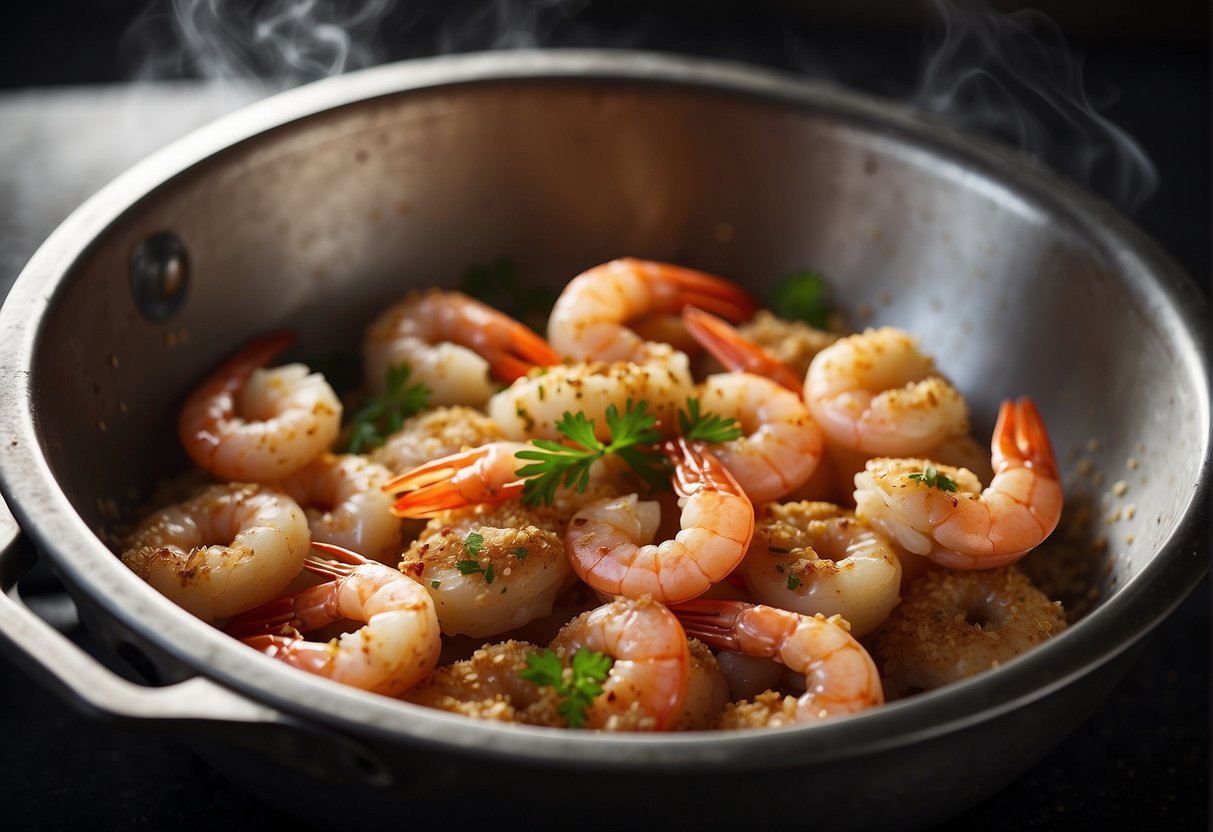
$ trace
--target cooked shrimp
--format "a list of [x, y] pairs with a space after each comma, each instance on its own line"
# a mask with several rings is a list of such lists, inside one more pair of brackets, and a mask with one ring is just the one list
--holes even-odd
[[358, 455], [325, 453], [296, 473], [279, 481], [277, 485], [304, 508], [313, 541], [335, 544], [358, 551], [375, 560], [393, 565], [401, 550], [401, 523], [391, 514], [392, 498], [380, 488], [392, 477], [387, 469]]
[[681, 507], [680, 530], [674, 538], [652, 544], [660, 523], [660, 507], [656, 501], [640, 501], [636, 494], [592, 502], [576, 513], [565, 531], [565, 549], [578, 576], [598, 591], [635, 598], [648, 594], [660, 602], [671, 603], [697, 597], [732, 571], [744, 556], [754, 529], [753, 505], [732, 476], [711, 453], [680, 439], [667, 442], [663, 448], [674, 469], [673, 485]]
[[695, 639], [689, 639], [688, 644], [689, 654], [688, 679], [683, 704], [679, 715], [669, 726], [669, 730], [705, 730], [711, 727], [721, 715], [729, 701], [730, 690], [728, 682], [714, 654], [706, 645]]
[[936, 567], [912, 584], [901, 603], [881, 628], [871, 635], [872, 652], [880, 664], [890, 696], [900, 696], [910, 692], [938, 688], [1002, 664], [1063, 631], [1067, 623], [1060, 603], [1051, 601], [1015, 567], [960, 572]]
[[389, 436], [384, 443], [369, 453], [370, 460], [387, 468], [394, 474], [400, 474], [436, 459], [507, 438], [500, 427], [479, 410], [465, 406], [434, 407], [407, 419], [399, 430]]
[[559, 592], [570, 584], [571, 570], [562, 541], [563, 521], [553, 509], [543, 507], [527, 508], [514, 501], [491, 506], [476, 506], [442, 513], [434, 517], [402, 557], [399, 569], [417, 579], [433, 598], [442, 632], [483, 638], [508, 632], [550, 614]]
[[304, 364], [291, 364], [264, 370], [265, 365], [293, 342], [293, 335], [278, 334], [256, 339], [216, 369], [189, 395], [178, 416], [178, 431], [183, 447], [194, 462], [219, 479], [246, 482], [269, 482], [288, 476], [302, 468], [330, 447], [340, 432], [342, 404], [322, 375], [310, 372]]
[[393, 478], [382, 486], [384, 491], [402, 495], [395, 500], [391, 510], [399, 517], [416, 518], [432, 518], [445, 511], [467, 506], [501, 502], [518, 498], [522, 493], [525, 480], [515, 473], [529, 462], [516, 456], [517, 452], [533, 449], [530, 444], [517, 442], [494, 442], [433, 460]]
[[538, 685], [517, 675], [528, 667], [527, 656], [543, 652], [541, 647], [525, 642], [509, 640], [482, 646], [469, 657], [439, 668], [424, 682], [405, 694], [405, 701], [474, 718], [550, 727], [564, 727], [568, 724], [559, 711], [560, 698], [552, 687]]
[[[331, 544], [315, 544], [313, 548], [337, 558], [338, 562], [308, 556], [303, 568], [330, 580], [245, 613], [230, 622], [227, 631], [249, 645], [289, 665], [355, 688], [396, 697], [426, 678], [437, 665], [441, 648], [439, 627], [432, 600], [419, 583], [399, 571]], [[300, 635], [346, 619], [365, 622], [362, 628], [324, 643], [307, 641]]]
[[643, 731], [667, 729], [679, 717], [686, 694], [690, 660], [688, 641], [679, 622], [665, 606], [646, 596], [636, 599], [619, 599], [579, 615], [562, 628], [551, 646], [570, 658], [581, 647], [608, 655], [614, 660], [601, 694], [594, 699], [587, 713], [587, 727], [609, 730]]
[[672, 426], [677, 424], [676, 414], [694, 388], [688, 360], [684, 353], [671, 353], [665, 360], [643, 363], [621, 362], [607, 363], [597, 362], [561, 365], [519, 380], [490, 399], [487, 408], [488, 415], [511, 439], [542, 438], [561, 440], [556, 424], [566, 412], [581, 412], [594, 421], [599, 439], [610, 438], [605, 413], [612, 404], [622, 414], [628, 401], [645, 402], [649, 412], [655, 415], [661, 424]]
[[755, 601], [807, 615], [840, 615], [848, 621], [852, 635], [858, 638], [872, 631], [886, 619], [900, 598], [901, 565], [893, 544], [882, 534], [859, 523], [852, 514], [828, 503], [798, 502], [766, 505], [757, 521], [753, 543], [739, 569]]
[[556, 302], [548, 322], [548, 339], [555, 351], [570, 361], [625, 361], [639, 363], [665, 361], [673, 350], [668, 344], [646, 341], [627, 327], [628, 321], [658, 313], [676, 313], [689, 304], [706, 309], [731, 320], [743, 320], [752, 315], [755, 307], [753, 299], [740, 287], [719, 277], [670, 264], [632, 258], [622, 258], [593, 267], [569, 282]]
[[[1056, 527], [1061, 515], [1063, 497], [1054, 456], [1043, 420], [1030, 399], [1024, 398], [1002, 403], [991, 444], [994, 477], [984, 492], [973, 473], [919, 459], [872, 459], [855, 479], [856, 514], [862, 520], [878, 527], [909, 551], [926, 556], [940, 565], [961, 569], [991, 568], [1010, 564], [1042, 542]], [[928, 466], [953, 483], [956, 491], [945, 490], [944, 480], [928, 478]]]
[[301, 570], [311, 540], [303, 510], [287, 494], [259, 485], [230, 484], [210, 486], [189, 500], [152, 512], [124, 539], [122, 559], [130, 569], [174, 602], [208, 623], [266, 603], [280, 594]]
[[809, 365], [817, 353], [829, 346], [841, 337], [841, 322], [830, 321], [828, 330], [818, 329], [802, 321], [790, 321], [779, 318], [767, 310], [758, 310], [752, 319], [738, 326], [738, 335], [759, 346], [773, 358], [792, 370], [798, 382], [798, 386], [802, 389]]
[[911, 457], [933, 448], [945, 440], [968, 432], [968, 409], [958, 390], [937, 374], [933, 359], [919, 351], [916, 339], [900, 329], [884, 327], [845, 337], [819, 352], [812, 361], [805, 380], [804, 396], [817, 422], [831, 444], [866, 455]]
[[854, 713], [882, 704], [884, 700], [880, 677], [872, 658], [849, 632], [845, 621], [838, 617], [808, 616], [773, 607], [739, 602], [700, 599], [671, 608], [689, 635], [698, 638], [713, 648], [774, 658], [790, 670], [805, 676], [805, 693], [797, 699], [796, 716], [797, 722], [812, 722], [820, 719]]
[[559, 364], [559, 356], [532, 330], [500, 312], [461, 293], [434, 289], [426, 292], [411, 292], [405, 299], [383, 312], [366, 331], [363, 347], [365, 381], [372, 390], [382, 390], [387, 369], [405, 362], [412, 370], [412, 380], [423, 382], [430, 390], [430, 405], [482, 405], [498, 388], [496, 381], [512, 382], [535, 367]]
[[736, 419], [743, 434], [740, 438], [712, 445], [712, 452], [738, 482], [755, 506], [785, 495], [807, 482], [814, 472], [822, 455], [822, 435], [801, 397], [767, 378], [742, 372], [716, 374], [705, 380], [698, 391], [702, 411]]

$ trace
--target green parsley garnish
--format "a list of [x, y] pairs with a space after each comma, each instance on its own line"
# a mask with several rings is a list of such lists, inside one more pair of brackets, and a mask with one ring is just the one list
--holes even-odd
[[528, 553], [527, 548], [521, 546], [511, 550], [511, 554], [515, 555], [519, 560], [525, 559]]
[[642, 401], [635, 405], [629, 398], [622, 417], [613, 404], [608, 406], [605, 416], [612, 440], [605, 444], [595, 436], [595, 420], [587, 418], [583, 412], [572, 414], [566, 411], [555, 426], [558, 432], [572, 442], [572, 446], [545, 439], [530, 440], [537, 449], [518, 451], [515, 457], [535, 461], [515, 471], [517, 475], [526, 479], [521, 500], [525, 505], [552, 504], [558, 487], [575, 488], [581, 494], [588, 486], [591, 464], [608, 454], [617, 454], [652, 487], [662, 487], [668, 478], [665, 457], [651, 448], [645, 448], [661, 441], [661, 434], [655, 429], [656, 417], [647, 411], [647, 403]]
[[801, 583], [800, 578], [793, 574], [789, 574], [787, 580], [787, 589], [792, 590], [796, 589]]
[[923, 472], [909, 474], [908, 479], [919, 481], [929, 487], [937, 488], [946, 492], [954, 492], [958, 491], [958, 487], [957, 483], [945, 475], [938, 472], [933, 466], [927, 465]]
[[542, 654], [528, 654], [527, 659], [527, 668], [518, 672], [518, 676], [541, 686], [552, 687], [557, 695], [565, 699], [556, 708], [571, 728], [583, 727], [587, 721], [586, 712], [593, 699], [604, 692], [601, 686], [615, 660], [604, 654], [582, 647], [572, 656], [571, 667], [566, 672], [554, 650], [545, 649]]
[[441, 583], [441, 581], [437, 580], [432, 580], [430, 584], [432, 588], [436, 589], [440, 587]]
[[387, 437], [401, 428], [405, 419], [426, 408], [431, 391], [422, 383], [408, 384], [412, 368], [405, 362], [388, 368], [385, 374], [385, 392], [380, 395], [370, 395], [352, 418], [344, 451], [351, 453], [361, 453], [383, 443]]
[[738, 439], [743, 435], [741, 427], [734, 417], [725, 418], [713, 413], [701, 414], [699, 399], [688, 396], [686, 409], [678, 412], [681, 435], [689, 441], [703, 441], [717, 443]]
[[472, 532], [467, 535], [463, 542], [463, 547], [466, 554], [473, 558], [478, 557], [484, 546], [484, 538], [479, 532]]
[[771, 293], [769, 305], [774, 314], [786, 320], [801, 320], [818, 329], [827, 329], [831, 312], [830, 290], [825, 278], [816, 272], [805, 269], [790, 274], [775, 286]]
[[494, 567], [491, 561], [484, 567], [481, 566], [478, 560], [470, 559], [463, 559], [455, 562], [455, 567], [462, 575], [483, 574], [486, 584], [492, 584], [495, 578], [495, 574]]

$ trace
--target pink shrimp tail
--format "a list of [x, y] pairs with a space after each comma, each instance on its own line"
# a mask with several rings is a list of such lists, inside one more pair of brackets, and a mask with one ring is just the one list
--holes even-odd
[[991, 448], [994, 471], [998, 473], [1010, 467], [1021, 466], [1034, 469], [1056, 481], [1059, 476], [1053, 449], [1043, 420], [1031, 399], [1027, 397], [1022, 397], [1014, 402], [1007, 400], [1002, 403], [992, 438]]
[[740, 322], [751, 318], [757, 308], [756, 300], [741, 287], [725, 279], [695, 270], [671, 264], [640, 260], [633, 258], [623, 258], [623, 263], [642, 272], [647, 265], [656, 266], [660, 271], [660, 278], [675, 286], [678, 291], [671, 312], [677, 312], [688, 306], [700, 307], [730, 321]]
[[761, 346], [747, 339], [726, 321], [694, 306], [686, 306], [682, 312], [684, 325], [695, 340], [729, 370], [751, 373], [765, 377], [799, 395], [803, 395], [804, 379], [793, 370]]
[[[489, 362], [491, 374], [500, 380], [510, 383], [524, 376], [537, 367], [561, 364], [560, 357], [545, 339], [520, 322], [476, 300], [454, 293], [459, 296], [461, 310], [466, 329], [460, 333], [452, 333], [453, 340], [481, 354]], [[491, 338], [485, 338], [487, 333], [500, 333]]]
[[680, 436], [663, 442], [662, 449], [674, 470], [671, 480], [675, 493], [682, 497], [690, 497], [703, 488], [726, 488], [732, 493], [744, 495], [744, 491], [724, 465], [706, 447], [703, 443], [690, 442]]
[[464, 488], [479, 479], [474, 472], [475, 466], [486, 464], [492, 450], [490, 446], [483, 446], [444, 457], [419, 466], [385, 483], [381, 490], [390, 493], [408, 492], [395, 501], [391, 513], [403, 518], [425, 519], [434, 517], [444, 511], [475, 504], [501, 502], [521, 496], [525, 480], [521, 479], [493, 487], [481, 480], [479, 489]]
[[735, 652], [740, 651], [740, 640], [737, 630], [738, 621], [743, 613], [754, 605], [747, 602], [728, 600], [706, 599], [696, 599], [669, 606], [671, 610], [681, 623], [688, 637], [695, 637], [711, 648]]

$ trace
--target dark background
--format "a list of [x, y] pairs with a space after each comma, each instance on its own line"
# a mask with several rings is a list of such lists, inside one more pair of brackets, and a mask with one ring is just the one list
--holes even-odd
[[[1024, 15], [1018, 3], [996, 3], [1005, 16], [968, 18], [964, 9], [950, 10], [951, 24], [989, 25], [992, 40], [971, 42], [950, 67], [979, 61], [998, 89], [997, 106], [983, 108], [963, 96], [942, 112], [959, 123], [1021, 145], [1023, 123], [1036, 124], [1044, 138], [1026, 149], [1124, 209], [1208, 291], [1210, 264], [1209, 19], [1203, 2], [1053, 1], [1036, 5], [1049, 16]], [[946, 29], [940, 7], [910, 2], [728, 2], [717, 0], [653, 3], [550, 0], [544, 3], [394, 3], [350, 26], [358, 46], [345, 67], [452, 51], [525, 46], [618, 46], [673, 51], [742, 60], [832, 80], [881, 96], [930, 104], [922, 95], [924, 70], [940, 51]], [[1036, 767], [1005, 790], [944, 827], [958, 830], [1080, 827], [1205, 829], [1209, 818], [1209, 594], [1207, 582], [1150, 638], [1141, 659], [1093, 716]], [[109, 728], [73, 714], [0, 656], [0, 817], [8, 828], [61, 828], [73, 823], [106, 828], [301, 828], [303, 823], [281, 817], [226, 781], [169, 736]], [[182, 44], [170, 3], [100, 0], [90, 3], [7, 4], [0, 32], [0, 99], [34, 89], [125, 83], [137, 78], [218, 78], [240, 67], [295, 83], [322, 76], [323, 49], [292, 66], [251, 45], [251, 21], [274, 15], [288, 3], [180, 2], [207, 43], [223, 45], [223, 61]], [[1032, 90], [1042, 66], [1024, 56], [1045, 56], [1045, 75], [1079, 77], [1090, 108], [1136, 140], [1157, 171], [1157, 187], [1137, 185], [1114, 172], [1115, 143], [1102, 134], [1081, 138], [1097, 163], [1077, 166], [1065, 127]], [[56, 581], [42, 568], [22, 587], [80, 643], [90, 643], [55, 596]], [[1024, 50], [1021, 28], [1044, 50]], [[315, 3], [316, 14], [335, 13], [339, 4]], [[1024, 116], [1011, 126], [1001, 117], [1010, 109]], [[213, 7], [224, 11], [221, 23], [202, 14]], [[29, 207], [5, 202], [0, 216]], [[0, 158], [0, 165], [21, 165], [20, 158]], [[15, 274], [3, 274], [0, 285], [9, 286]]]

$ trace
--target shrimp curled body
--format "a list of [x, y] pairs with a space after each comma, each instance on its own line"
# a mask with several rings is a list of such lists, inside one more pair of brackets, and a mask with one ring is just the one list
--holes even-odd
[[807, 616], [772, 607], [741, 602], [698, 599], [672, 608], [688, 634], [715, 648], [739, 652], [746, 655], [772, 657], [791, 670], [804, 675], [806, 691], [797, 702], [796, 721], [811, 723], [825, 718], [851, 714], [882, 704], [884, 699], [879, 673], [871, 657], [837, 617]]
[[213, 485], [191, 499], [162, 509], [146, 517], [125, 540], [122, 559], [130, 569], [177, 604], [205, 621], [226, 618], [275, 598], [301, 570], [311, 540], [304, 511], [287, 495], [261, 485]]
[[881, 529], [909, 551], [925, 556], [941, 565], [958, 569], [978, 569], [1009, 565], [1045, 540], [1060, 521], [1063, 497], [1055, 460], [1043, 421], [1029, 398], [1003, 402], [992, 438], [992, 464], [995, 475], [988, 487], [981, 491], [979, 481], [969, 471], [942, 466], [937, 469], [956, 483], [957, 491], [947, 491], [929, 484], [922, 475], [931, 461], [910, 459], [872, 459], [855, 478], [856, 515], [862, 520]]
[[695, 598], [734, 569], [744, 556], [754, 531], [753, 505], [732, 476], [711, 453], [680, 439], [667, 442], [663, 448], [675, 469], [674, 487], [681, 507], [681, 529], [674, 538], [653, 545], [660, 520], [659, 503], [639, 500], [635, 494], [591, 502], [574, 515], [565, 532], [565, 549], [578, 576], [598, 591], [633, 598], [647, 594], [667, 604]]
[[342, 410], [340, 400], [321, 374], [310, 372], [304, 364], [290, 364], [265, 370], [266, 364], [294, 341], [290, 334], [276, 334], [253, 341], [218, 368], [188, 397], [178, 417], [178, 433], [183, 446], [195, 463], [219, 479], [244, 482], [270, 482], [295, 473], [330, 447], [339, 434]]
[[[315, 544], [314, 548], [340, 559], [336, 562], [308, 557], [304, 567], [331, 580], [248, 612], [229, 623], [227, 631], [249, 645], [289, 665], [355, 688], [396, 697], [428, 677], [437, 665], [441, 646], [438, 620], [430, 596], [418, 582], [399, 571], [330, 544]], [[284, 627], [303, 634], [345, 619], [366, 622], [362, 628], [324, 643], [307, 641], [300, 634], [280, 635]]]

